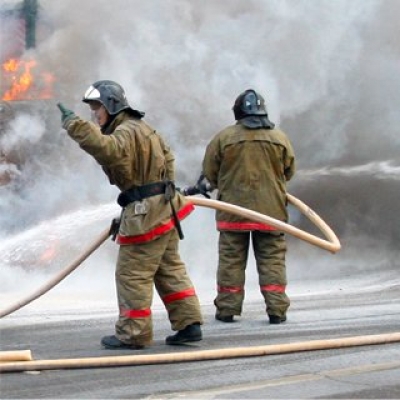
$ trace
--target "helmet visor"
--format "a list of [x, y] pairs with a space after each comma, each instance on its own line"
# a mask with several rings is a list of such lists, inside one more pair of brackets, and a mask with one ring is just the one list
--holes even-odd
[[92, 84], [86, 91], [84, 95], [83, 100], [84, 102], [93, 101], [100, 101], [101, 99], [101, 95], [98, 89], [96, 89]]

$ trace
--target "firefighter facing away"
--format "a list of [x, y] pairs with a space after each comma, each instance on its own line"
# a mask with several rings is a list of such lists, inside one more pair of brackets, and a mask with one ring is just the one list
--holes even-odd
[[[295, 171], [295, 158], [293, 149], [288, 137], [269, 120], [264, 98], [252, 88], [238, 95], [233, 107], [236, 124], [226, 127], [211, 140], [206, 149], [202, 167], [205, 180], [197, 185], [204, 194], [206, 179], [211, 187], [218, 189], [217, 198], [222, 201], [250, 209], [286, 222], [288, 218], [286, 192], [286, 182], [291, 179]], [[285, 261], [286, 245], [284, 233], [268, 225], [247, 220], [242, 217], [217, 210], [216, 221], [219, 234], [219, 257], [217, 273], [217, 295], [214, 301], [216, 308], [216, 319], [225, 322], [234, 322], [234, 316], [241, 316], [244, 298], [245, 272], [251, 239], [258, 273], [260, 289], [265, 301], [270, 324], [278, 324], [285, 321], [290, 301], [285, 291], [287, 282]]]
[[98, 124], [84, 120], [60, 104], [62, 126], [73, 140], [100, 165], [112, 184], [117, 186], [121, 191], [117, 201], [122, 208], [121, 217], [113, 226], [116, 242], [120, 245], [115, 274], [119, 313], [114, 335], [102, 337], [101, 344], [107, 349], [141, 349], [153, 342], [153, 332], [151, 309], [154, 285], [166, 308], [172, 329], [178, 332], [166, 338], [166, 344], [172, 345], [202, 340], [201, 325], [203, 321], [199, 301], [185, 265], [180, 257], [178, 247], [181, 234], [179, 222], [193, 211], [193, 206], [174, 188], [174, 156], [162, 136], [143, 120], [144, 113], [129, 106], [123, 87], [114, 81], [102, 80], [92, 84], [84, 94], [83, 101], [89, 105]]

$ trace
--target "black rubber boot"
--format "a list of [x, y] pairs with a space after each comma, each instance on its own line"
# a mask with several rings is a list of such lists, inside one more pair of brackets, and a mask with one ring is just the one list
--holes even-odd
[[280, 324], [286, 321], [286, 316], [281, 317], [274, 315], [269, 315], [269, 323], [272, 324]]
[[101, 343], [106, 349], [117, 350], [119, 349], [123, 350], [128, 349], [139, 350], [144, 348], [144, 346], [142, 345], [134, 345], [125, 343], [119, 340], [115, 335], [110, 335], [112, 336], [106, 336], [101, 339]]
[[232, 315], [221, 316], [221, 315], [217, 313], [215, 316], [215, 319], [226, 323], [230, 323], [234, 322], [234, 316]]
[[190, 342], [193, 342], [202, 340], [202, 333], [201, 328], [199, 322], [191, 325], [186, 326], [183, 330], [178, 331], [177, 333], [166, 338], [166, 344], [171, 345], [178, 345]]

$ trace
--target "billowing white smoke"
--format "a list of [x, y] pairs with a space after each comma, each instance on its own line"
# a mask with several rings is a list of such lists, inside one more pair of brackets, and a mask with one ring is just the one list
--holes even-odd
[[[344, 245], [343, 251], [333, 257], [318, 250], [307, 252], [309, 245], [290, 239], [289, 274], [295, 278], [325, 275], [328, 270], [339, 272], [355, 264], [361, 269], [365, 263], [363, 255], [375, 254], [382, 219], [386, 222], [385, 249], [390, 249], [400, 237], [393, 215], [398, 198], [396, 180], [383, 180], [373, 174], [369, 177], [364, 166], [398, 167], [396, 162], [399, 144], [400, 79], [398, 73], [400, 54], [398, 15], [400, 4], [397, 0], [276, 1], [242, 0], [189, 2], [185, 0], [67, 0], [59, 1], [41, 0], [41, 18], [50, 32], [38, 39], [37, 48], [29, 51], [57, 78], [56, 101], [60, 101], [83, 117], [91, 118], [87, 108], [80, 100], [90, 84], [99, 79], [114, 79], [124, 86], [133, 107], [146, 112], [145, 119], [166, 137], [175, 152], [178, 185], [190, 184], [197, 180], [205, 147], [212, 136], [226, 125], [234, 122], [231, 108], [237, 95], [251, 86], [266, 98], [270, 118], [288, 133], [296, 150], [299, 173], [289, 185], [289, 191], [311, 205], [338, 233]], [[14, 148], [36, 141], [21, 171], [17, 190], [11, 185], [1, 188], [1, 233], [6, 236], [50, 218], [88, 206], [97, 207], [114, 201], [117, 191], [110, 187], [97, 165], [66, 137], [59, 124], [60, 114], [53, 103], [44, 112], [30, 116], [27, 125], [26, 115], [18, 117], [3, 141]], [[181, 244], [185, 259], [200, 277], [211, 263], [215, 266], [217, 246], [212, 214], [200, 213], [185, 224], [186, 240]], [[210, 291], [214, 289], [214, 268], [207, 282]], [[323, 270], [306, 266], [308, 262], [325, 265]], [[340, 168], [349, 169], [354, 172], [343, 179]], [[293, 211], [294, 222], [306, 225]], [[215, 234], [215, 241], [210, 245], [206, 239]], [[389, 256], [380, 263], [393, 264]]]

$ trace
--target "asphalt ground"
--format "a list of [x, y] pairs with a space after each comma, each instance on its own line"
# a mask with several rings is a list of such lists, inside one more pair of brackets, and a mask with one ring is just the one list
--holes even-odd
[[[126, 366], [32, 370], [17, 372], [4, 372], [0, 374], [0, 387], [1, 399], [71, 398], [76, 399], [278, 399], [396, 399], [400, 398], [400, 342], [333, 348], [244, 357], [238, 357], [182, 362], [172, 362]], [[172, 333], [165, 312], [159, 303], [153, 307], [155, 345], [139, 351], [124, 350], [117, 351], [105, 350], [99, 345], [102, 335], [112, 334], [115, 320], [114, 304], [96, 309], [75, 308], [58, 310], [45, 306], [29, 306], [0, 320], [1, 331], [0, 342], [1, 351], [30, 349], [34, 360], [56, 360], [130, 356], [135, 355], [175, 355], [179, 358], [180, 353], [223, 349], [225, 355], [231, 349], [253, 348], [257, 346], [280, 345], [283, 349], [288, 344], [350, 338], [364, 336], [400, 333], [400, 286], [397, 281], [357, 289], [341, 287], [333, 282], [330, 286], [335, 290], [297, 293], [291, 296], [292, 302], [287, 322], [280, 325], [268, 325], [261, 299], [252, 298], [245, 302], [242, 316], [230, 325], [214, 320], [214, 309], [211, 302], [202, 305], [205, 318], [202, 341], [184, 346], [168, 346], [164, 344], [165, 337]]]

